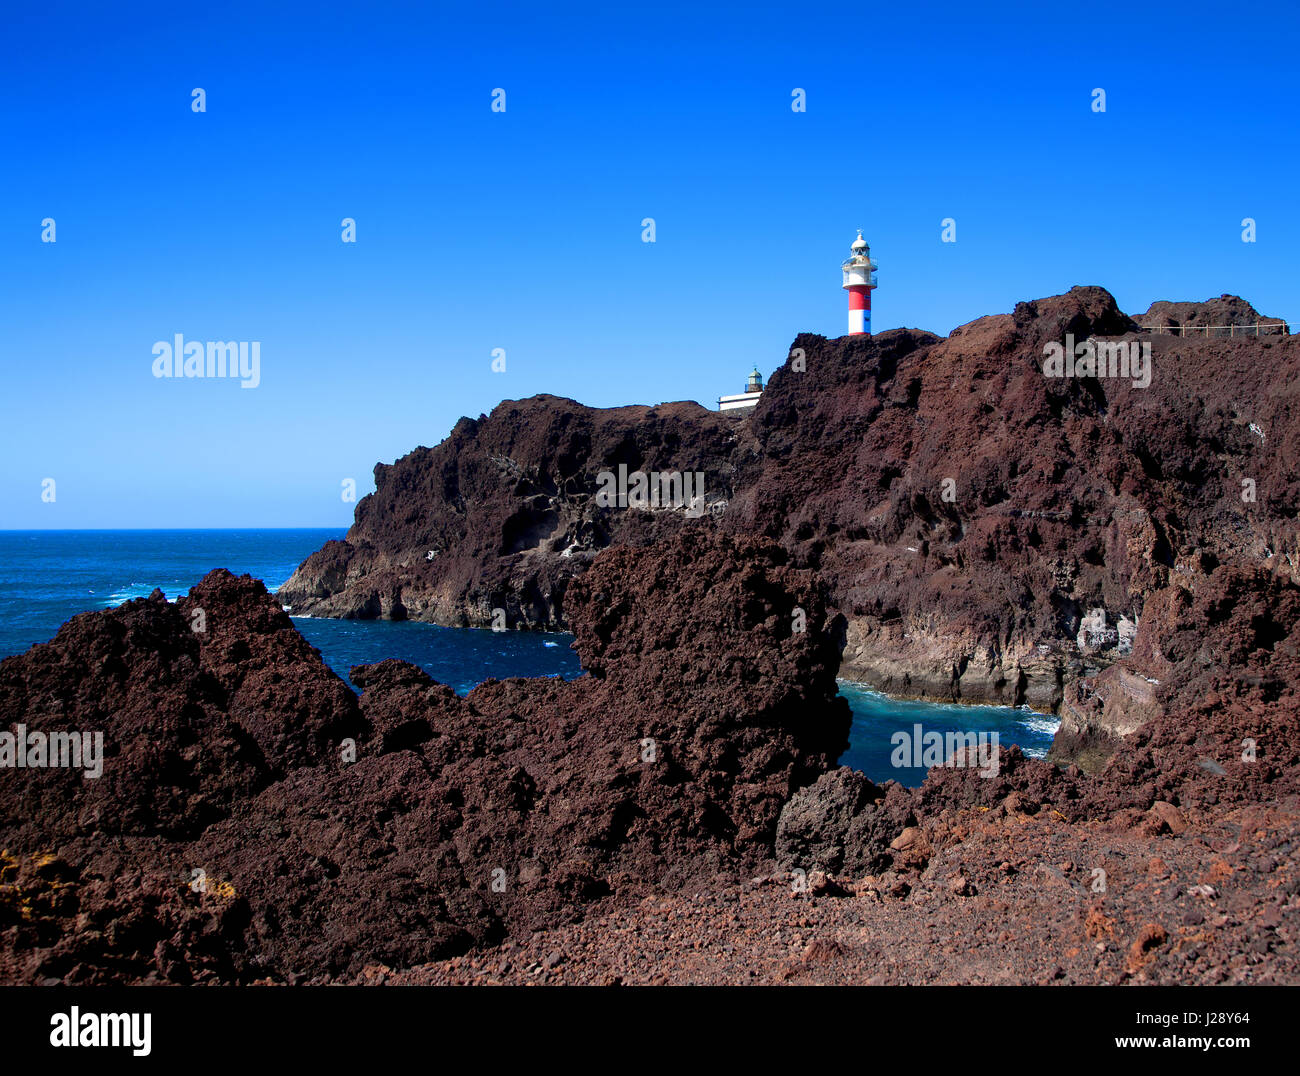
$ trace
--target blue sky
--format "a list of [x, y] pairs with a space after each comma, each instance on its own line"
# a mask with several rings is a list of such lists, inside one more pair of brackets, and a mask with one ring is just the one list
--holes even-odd
[[[752, 364], [769, 375], [798, 331], [845, 332], [839, 265], [860, 226], [880, 264], [874, 327], [914, 326], [939, 331], [1078, 284], [1103, 284], [1132, 313], [1154, 301], [1240, 293], [1265, 313], [1297, 321], [1295, 9], [1289, 5], [813, 5], [443, 5], [129, 5], [120, 9], [54, 3], [8, 11], [0, 53], [0, 412], [0, 528], [348, 525], [354, 507], [339, 496], [346, 477], [368, 492], [373, 464], [441, 440], [460, 415], [487, 413], [500, 401], [546, 391], [598, 406], [694, 399], [739, 391]], [[153, 344], [180, 333], [188, 340], [260, 341], [262, 384], [152, 377]], [[957, 220], [957, 243], [940, 243], [942, 218]], [[1245, 216], [1257, 219], [1258, 242], [1240, 241]], [[357, 243], [341, 243], [343, 217], [356, 219]], [[642, 243], [642, 218], [656, 219], [656, 243]], [[57, 243], [40, 242], [45, 217], [56, 220]], [[807, 112], [791, 112], [793, 88], [806, 90]], [[1091, 111], [1093, 88], [1106, 89], [1107, 112]], [[206, 90], [207, 112], [191, 111], [193, 88]], [[491, 371], [494, 348], [506, 349], [506, 372]], [[506, 112], [490, 109], [495, 87], [506, 89]], [[56, 501], [42, 501], [42, 479], [55, 478]]]

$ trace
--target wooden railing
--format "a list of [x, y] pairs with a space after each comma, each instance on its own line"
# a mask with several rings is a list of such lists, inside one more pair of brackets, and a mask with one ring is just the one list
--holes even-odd
[[1276, 335], [1287, 335], [1290, 331], [1288, 324], [1280, 321], [1266, 323], [1262, 322], [1245, 325], [1207, 326], [1185, 325], [1178, 326], [1140, 325], [1139, 330], [1147, 332], [1176, 335], [1181, 337], [1202, 335], [1207, 337], [1218, 336], [1222, 337]]

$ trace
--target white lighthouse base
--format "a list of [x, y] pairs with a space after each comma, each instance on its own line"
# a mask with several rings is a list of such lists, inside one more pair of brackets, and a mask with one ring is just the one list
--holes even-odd
[[749, 392], [745, 393], [718, 397], [719, 411], [755, 407], [761, 396], [761, 392]]

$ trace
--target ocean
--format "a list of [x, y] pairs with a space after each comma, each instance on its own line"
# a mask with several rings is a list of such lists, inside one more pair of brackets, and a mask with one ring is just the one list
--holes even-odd
[[[274, 529], [266, 530], [0, 531], [0, 659], [52, 638], [65, 620], [78, 613], [112, 607], [160, 588], [170, 600], [181, 596], [212, 567], [261, 578], [272, 593], [287, 580], [299, 563], [330, 538], [343, 538], [342, 529]], [[408, 660], [463, 695], [488, 678], [557, 676], [568, 680], [583, 674], [569, 635], [449, 628], [415, 622], [353, 621], [295, 616], [294, 623], [332, 669], [346, 680], [351, 667], [392, 657]], [[1042, 757], [1050, 746], [1058, 720], [1023, 709], [961, 706], [895, 700], [861, 685], [841, 681], [840, 690], [854, 712], [849, 749], [841, 760], [879, 783], [891, 778], [912, 787], [924, 778], [925, 768], [894, 767], [892, 735], [922, 726], [925, 732], [996, 732], [1003, 747], [1017, 742], [1027, 754]]]

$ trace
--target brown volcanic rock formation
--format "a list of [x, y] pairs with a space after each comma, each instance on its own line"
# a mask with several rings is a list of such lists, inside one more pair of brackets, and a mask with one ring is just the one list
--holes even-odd
[[[380, 753], [330, 775], [306, 774], [272, 788], [203, 840], [205, 861], [224, 864], [237, 889], [271, 894], [264, 946], [280, 934], [295, 939], [292, 966], [346, 970], [357, 958], [402, 964], [562, 922], [601, 897], [754, 867], [770, 853], [777, 818], [790, 793], [831, 766], [847, 745], [848, 710], [835, 691], [836, 646], [812, 578], [780, 566], [785, 555], [775, 547], [710, 537], [702, 524], [650, 550], [614, 549], [599, 557], [570, 593], [580, 652], [591, 675], [575, 681], [489, 681], [461, 699], [408, 664], [391, 661], [353, 671]], [[329, 804], [324, 818], [293, 805], [323, 799]], [[792, 631], [796, 605], [805, 611], [807, 631]], [[346, 935], [331, 938], [328, 923], [351, 923]]]
[[[774, 374], [752, 420], [765, 460], [757, 482], [732, 497], [725, 524], [759, 529], [792, 550], [797, 562], [816, 565], [849, 622], [845, 670], [893, 692], [1055, 705], [1067, 681], [1091, 668], [1073, 645], [1080, 615], [1090, 607], [1137, 616], [1147, 596], [1192, 566], [1199, 552], [1260, 563], [1271, 553], [1295, 558], [1295, 507], [1300, 499], [1300, 410], [1293, 405], [1300, 347], [1293, 338], [1240, 341], [1152, 339], [1152, 381], [1144, 390], [1127, 379], [1053, 379], [1042, 376], [1043, 345], [1073, 336], [1145, 341], [1102, 289], [1076, 288], [1066, 295], [1019, 305], [1014, 314], [983, 318], [926, 347], [918, 334], [900, 329], [866, 340], [798, 337], [808, 370], [798, 373], [789, 362]], [[1243, 477], [1256, 482], [1258, 501], [1242, 502]]]
[[[1213, 567], [1208, 558], [1200, 558], [1197, 571], [1179, 575], [1170, 586], [1150, 596], [1132, 656], [1096, 675], [1072, 684], [1061, 711], [1062, 721], [1050, 758], [1078, 762], [1090, 771], [1100, 768], [1129, 735], [1167, 714], [1181, 716], [1180, 736], [1206, 732], [1232, 714], [1247, 719], [1236, 745], [1220, 743], [1210, 757], [1238, 755], [1252, 719], [1268, 717], [1282, 700], [1292, 700], [1281, 710], [1300, 713], [1300, 700], [1293, 696], [1300, 677], [1295, 629], [1300, 616], [1300, 590], [1292, 580], [1288, 565], [1274, 558], [1267, 569], [1235, 564]], [[1273, 736], [1272, 753], [1284, 749], [1288, 733]], [[1268, 772], [1252, 767], [1247, 772]]]
[[[417, 617], [451, 623], [488, 623], [492, 607], [506, 608], [510, 624], [564, 624], [563, 587], [604, 543], [646, 543], [679, 527], [682, 513], [596, 508], [594, 473], [617, 464], [704, 471], [711, 498], [728, 502], [714, 521], [725, 532], [766, 534], [827, 579], [832, 602], [846, 617], [844, 673], [896, 693], [1056, 707], [1070, 681], [1103, 669], [1116, 655], [1080, 653], [1075, 638], [1086, 609], [1139, 618], [1147, 597], [1196, 567], [1198, 554], [1250, 566], [1280, 558], [1294, 572], [1300, 502], [1300, 407], [1296, 406], [1300, 345], [1290, 336], [1224, 340], [1142, 335], [1106, 291], [1095, 286], [1017, 306], [1013, 313], [979, 319], [943, 338], [914, 330], [891, 330], [870, 338], [800, 335], [753, 412], [718, 414], [683, 404], [598, 411], [546, 396], [504, 404], [483, 420], [463, 420], [445, 443], [378, 470], [382, 489], [361, 503], [350, 535], [309, 558], [280, 593], [296, 610], [331, 615]], [[1050, 379], [1043, 375], [1043, 347], [1066, 336], [1151, 344], [1150, 387], [1134, 387], [1132, 378]]]
[[1122, 664], [1153, 684], [1162, 714], [1122, 740], [1098, 781], [1124, 806], [1147, 808], [1149, 799], [1188, 796], [1209, 804], [1267, 801], [1300, 794], [1300, 588], [1285, 573], [1233, 566], [1221, 566], [1206, 576], [1172, 586], [1149, 602], [1152, 627], [1145, 646], [1141, 633], [1132, 660]]
[[1294, 854], [1300, 820], [1300, 588], [1264, 571], [1220, 568], [1190, 588], [1178, 583], [1152, 597], [1148, 613], [1167, 642], [1159, 652], [1140, 646], [1129, 664], [1142, 676], [1159, 665], [1161, 714], [1125, 738], [1095, 777], [1004, 750], [996, 777], [967, 766], [935, 767], [922, 788], [879, 787], [846, 767], [828, 772], [793, 794], [778, 823], [776, 850], [780, 870], [703, 888], [675, 888], [617, 910], [597, 909], [583, 921], [551, 927], [491, 955], [474, 954], [409, 969], [370, 966], [357, 981], [408, 983], [822, 983], [833, 984], [998, 983], [1300, 983], [1300, 866]]
[[1288, 803], [1300, 825], [1300, 588], [1288, 579], [1265, 571], [1222, 567], [1197, 583], [1195, 591], [1175, 584], [1149, 601], [1149, 639], [1162, 639], [1160, 646], [1138, 646], [1133, 657], [1105, 671], [1099, 679], [1127, 674], [1150, 686], [1154, 703], [1124, 736], [1104, 721], [1080, 734], [1067, 720], [1052, 753], [1065, 762], [1081, 752], [1096, 764], [1095, 777], [1023, 756], [1017, 747], [1002, 751], [998, 774], [989, 778], [972, 764], [934, 767], [920, 788], [905, 794], [891, 784], [882, 789], [842, 766], [796, 793], [784, 811], [778, 829], [777, 854], [783, 865], [863, 872], [890, 868], [914, 878], [942, 842], [918, 837], [927, 854], [920, 862], [906, 854], [911, 846], [890, 843], [905, 825], [929, 827], [949, 812], [1002, 808], [1002, 813], [1034, 814], [1047, 809], [1069, 823], [1102, 823], [1113, 828], [1182, 833], [1184, 811], [1216, 817], [1259, 804]]
[[[703, 520], [653, 548], [608, 550], [575, 585], [570, 602], [590, 675], [569, 683], [551, 680], [487, 682], [463, 700], [413, 667], [393, 660], [355, 670], [361, 707], [255, 581], [215, 571], [174, 607], [159, 596], [73, 619], [54, 641], [0, 664], [4, 703], [34, 729], [104, 727], [107, 759], [98, 782], [66, 770], [6, 770], [1, 786], [0, 977], [7, 981], [242, 981], [356, 973], [367, 962], [417, 963], [573, 919], [592, 901], [753, 868], [770, 855], [778, 817], [791, 793], [829, 768], [847, 745], [848, 711], [835, 689], [836, 637], [812, 574], [787, 567], [778, 546], [717, 536]], [[207, 633], [190, 630], [198, 608], [206, 615]]]
[[53, 640], [0, 662], [0, 706], [4, 731], [102, 733], [103, 769], [100, 778], [86, 779], [83, 768], [0, 769], [0, 981], [137, 981], [149, 977], [184, 983], [198, 977], [241, 978], [248, 963], [242, 940], [250, 907], [216, 876], [193, 891], [205, 866], [189, 844], [265, 787], [331, 759], [335, 742], [365, 730], [355, 695], [326, 667], [259, 582], [217, 569], [174, 605], [159, 592], [109, 611], [82, 614], [68, 621]]
[[1237, 296], [1225, 294], [1200, 303], [1160, 301], [1153, 303], [1145, 313], [1136, 319], [1141, 326], [1188, 336], [1201, 335], [1218, 337], [1244, 335], [1242, 330], [1260, 335], [1286, 335], [1290, 327], [1281, 319], [1260, 315], [1249, 302]]
[[707, 501], [711, 505], [729, 497], [739, 467], [751, 456], [741, 420], [685, 402], [595, 410], [563, 398], [545, 395], [500, 404], [489, 417], [463, 418], [437, 448], [418, 448], [393, 464], [375, 466], [376, 492], [360, 500], [345, 542], [332, 541], [304, 562], [278, 593], [300, 615], [429, 620], [452, 625], [490, 626], [495, 608], [504, 610], [508, 627], [567, 627], [563, 596], [569, 580], [584, 568], [596, 552], [612, 543], [643, 545], [674, 532], [683, 520], [683, 508], [639, 511], [597, 509], [593, 504], [600, 470], [704, 472], [707, 477]]
[[216, 569], [174, 606], [160, 592], [106, 612], [81, 614], [68, 621], [53, 640], [0, 663], [0, 710], [6, 723], [46, 734], [56, 730], [103, 733], [104, 775], [92, 780], [58, 769], [5, 770], [0, 825], [11, 840], [27, 845], [106, 835], [189, 837], [230, 812], [232, 804], [296, 768], [321, 762], [339, 738], [358, 735], [363, 727], [355, 696], [321, 663], [319, 655], [293, 628], [289, 616], [268, 600], [261, 582]]

